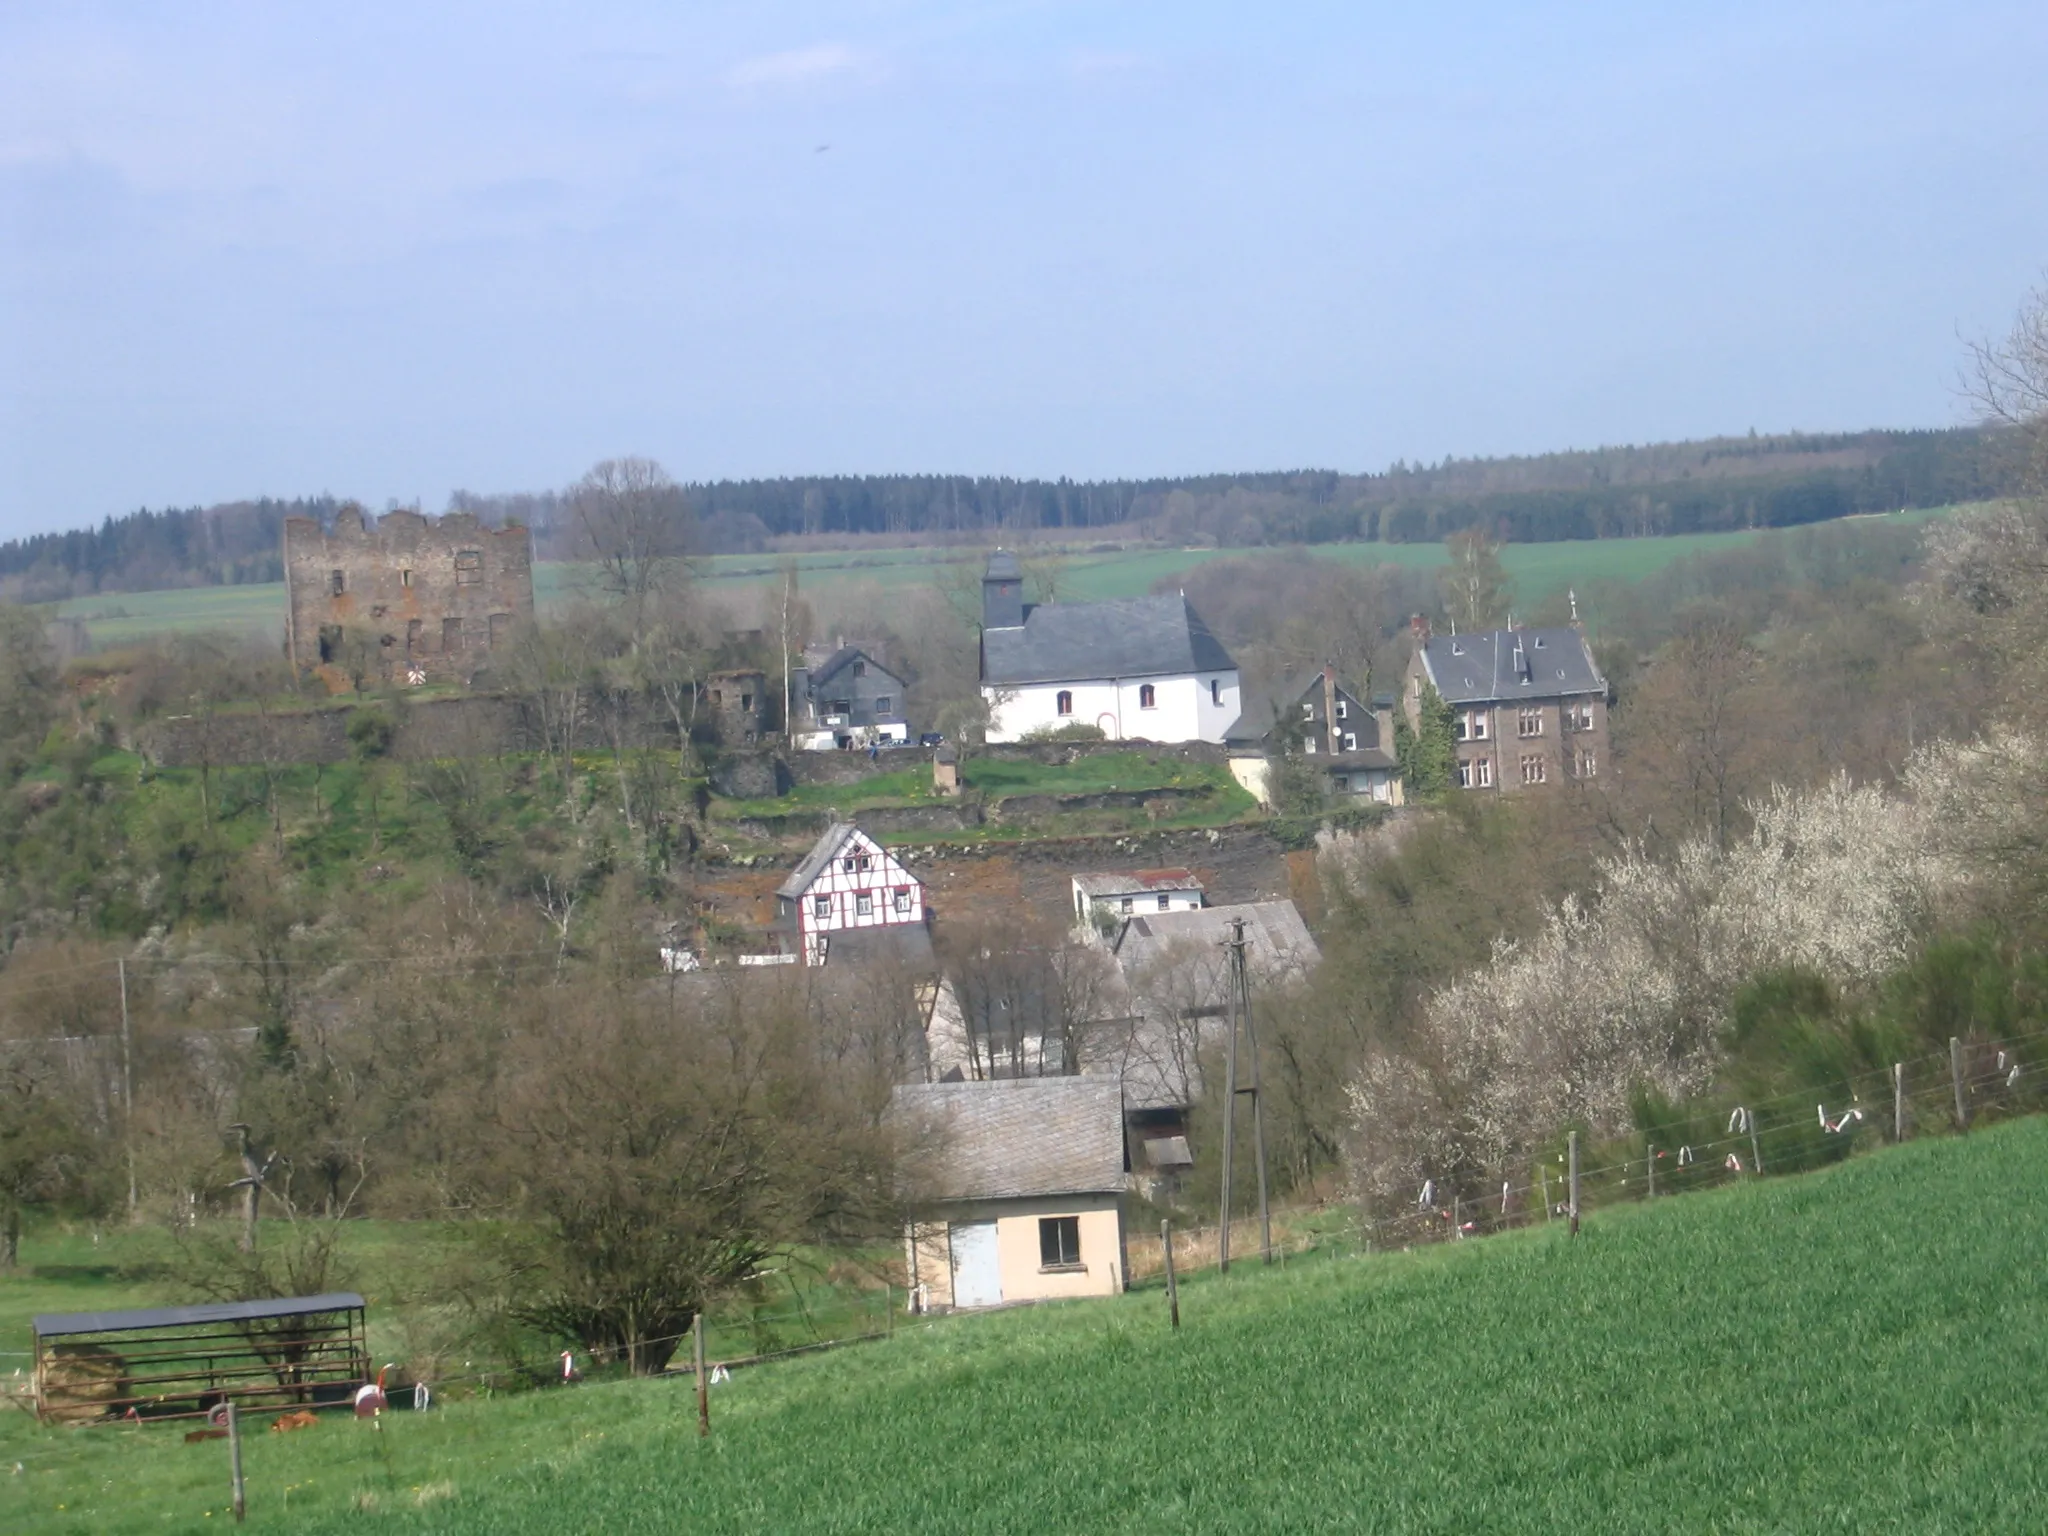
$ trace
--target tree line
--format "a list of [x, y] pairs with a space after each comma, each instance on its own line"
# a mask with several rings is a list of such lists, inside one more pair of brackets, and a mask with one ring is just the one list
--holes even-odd
[[[1094, 481], [932, 475], [832, 476], [675, 484], [667, 489], [662, 510], [700, 554], [762, 552], [782, 541], [880, 535], [925, 542], [1103, 536], [1241, 547], [1347, 542], [1432, 543], [1469, 529], [1518, 542], [1666, 535], [1805, 525], [1855, 514], [1966, 503], [1996, 494], [2012, 477], [1999, 433], [1965, 429], [1821, 435], [1795, 434], [1395, 466], [1375, 475], [1312, 470]], [[0, 544], [0, 597], [38, 603], [93, 593], [278, 580], [281, 521], [292, 514], [330, 519], [341, 502], [319, 497], [136, 512], [85, 530], [31, 536]], [[542, 560], [586, 559], [588, 539], [572, 488], [513, 494], [452, 493], [446, 509], [531, 528]]]

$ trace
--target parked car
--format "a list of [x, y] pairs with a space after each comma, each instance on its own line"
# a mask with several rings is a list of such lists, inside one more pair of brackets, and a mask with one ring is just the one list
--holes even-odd
[[946, 739], [943, 733], [932, 732], [919, 734], [918, 745], [922, 748], [934, 748], [944, 745]]

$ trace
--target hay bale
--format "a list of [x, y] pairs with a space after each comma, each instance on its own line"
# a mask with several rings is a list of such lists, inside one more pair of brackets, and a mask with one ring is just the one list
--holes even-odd
[[45, 1419], [60, 1423], [90, 1423], [107, 1417], [116, 1401], [128, 1395], [129, 1382], [125, 1359], [107, 1346], [94, 1344], [62, 1344], [53, 1346], [42, 1367], [40, 1412]]

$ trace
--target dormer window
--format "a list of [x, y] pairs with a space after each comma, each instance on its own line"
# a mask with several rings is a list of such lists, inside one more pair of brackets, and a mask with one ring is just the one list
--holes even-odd
[[1221, 705], [1220, 679], [1211, 679], [1210, 688], [1213, 705]]

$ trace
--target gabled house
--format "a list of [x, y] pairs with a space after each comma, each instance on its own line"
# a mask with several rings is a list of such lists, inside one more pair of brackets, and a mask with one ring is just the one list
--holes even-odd
[[815, 665], [797, 669], [791, 674], [792, 729], [797, 747], [809, 750], [854, 749], [907, 742], [906, 681], [860, 647], [847, 645], [830, 652]]
[[[835, 937], [875, 934], [889, 929], [910, 930], [923, 936], [926, 912], [921, 882], [893, 856], [850, 822], [832, 824], [776, 892], [777, 912], [773, 931], [810, 965], [828, 964]], [[918, 947], [929, 957], [929, 942]]]
[[987, 739], [998, 744], [1074, 724], [1094, 726], [1111, 740], [1222, 742], [1224, 729], [1241, 713], [1239, 669], [1181, 594], [1084, 604], [1025, 604], [1022, 595], [1022, 573], [1014, 556], [1000, 549], [991, 556], [984, 577], [980, 670], [981, 692], [991, 711]]
[[1268, 765], [1274, 751], [1298, 752], [1322, 773], [1332, 796], [1364, 798], [1390, 805], [1403, 804], [1401, 779], [1394, 751], [1392, 697], [1376, 696], [1369, 707], [1338, 680], [1334, 667], [1326, 666], [1292, 676], [1270, 691], [1251, 693], [1245, 711], [1224, 734], [1233, 776], [1264, 805], [1271, 805]]
[[918, 1215], [905, 1227], [904, 1240], [913, 1311], [980, 1308], [1031, 1301], [1117, 1294], [1129, 1275], [1121, 1210], [1128, 1181], [1121, 1090], [1114, 1077], [1052, 1077], [907, 1085], [896, 1088], [891, 1111], [916, 1152], [909, 1194]]
[[1204, 883], [1188, 869], [1176, 867], [1120, 873], [1091, 873], [1072, 876], [1071, 885], [1076, 924], [1092, 933], [1099, 925], [1111, 928], [1121, 920], [1136, 914], [1197, 910], [1206, 900]]
[[1320, 951], [1292, 901], [1278, 900], [1205, 907], [1189, 911], [1134, 915], [1110, 941], [1123, 1001], [1122, 1016], [1097, 1032], [1083, 1071], [1116, 1076], [1123, 1086], [1136, 1180], [1156, 1192], [1165, 1192], [1190, 1164], [1189, 1114], [1204, 1092], [1203, 1057], [1225, 1038], [1229, 1020], [1230, 972], [1225, 944], [1243, 921], [1247, 966], [1256, 1006], [1305, 982], [1320, 962]]
[[1406, 708], [1412, 726], [1419, 721], [1424, 687], [1432, 687], [1452, 713], [1456, 785], [1471, 791], [1514, 791], [1557, 782], [1595, 778], [1607, 760], [1607, 685], [1580, 627], [1498, 629], [1463, 635], [1433, 636], [1426, 620], [1418, 616], [1411, 623], [1415, 645], [1407, 676]]

